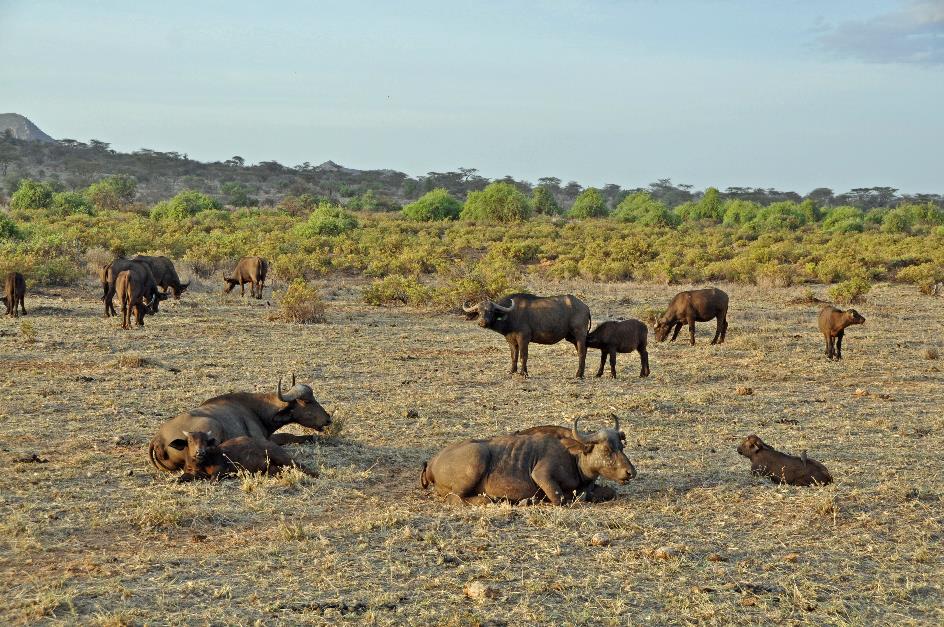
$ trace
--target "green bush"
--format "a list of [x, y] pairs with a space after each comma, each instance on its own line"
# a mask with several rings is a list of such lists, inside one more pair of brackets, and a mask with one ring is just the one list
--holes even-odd
[[682, 204], [675, 208], [675, 212], [682, 221], [709, 221], [715, 223], [719, 223], [723, 220], [725, 212], [725, 205], [721, 202], [719, 191], [713, 187], [709, 187], [705, 192], [701, 199], [696, 202], [687, 202]]
[[527, 197], [512, 184], [504, 182], [495, 182], [488, 185], [484, 190], [470, 192], [460, 215], [463, 220], [473, 220], [492, 221], [505, 223], [526, 220], [531, 216], [531, 207]]
[[0, 240], [7, 240], [18, 239], [22, 237], [22, 234], [16, 223], [4, 212], [0, 210]]
[[896, 280], [901, 282], [915, 284], [921, 292], [925, 294], [930, 294], [933, 292], [935, 285], [944, 280], [944, 266], [930, 262], [906, 267], [899, 270], [896, 276]]
[[606, 217], [609, 213], [605, 199], [600, 191], [592, 187], [584, 190], [578, 195], [568, 212], [568, 216], [574, 218], [589, 218]]
[[830, 288], [828, 292], [830, 299], [837, 303], [844, 304], [856, 304], [862, 302], [865, 296], [870, 290], [872, 286], [867, 280], [861, 277], [854, 277], [851, 279], [838, 284]]
[[306, 222], [299, 225], [298, 232], [302, 237], [309, 237], [338, 235], [357, 228], [360, 224], [355, 216], [341, 208], [327, 204], [321, 204], [310, 214]]
[[89, 201], [96, 209], [117, 211], [125, 207], [133, 201], [137, 192], [137, 183], [133, 177], [119, 175], [103, 179], [89, 186], [84, 192]]
[[12, 196], [10, 203], [11, 209], [19, 210], [40, 209], [44, 209], [49, 208], [52, 202], [53, 192], [49, 185], [45, 183], [28, 179], [24, 179], [20, 183], [16, 191]]
[[92, 215], [94, 212], [91, 204], [87, 198], [83, 194], [75, 192], [61, 192], [53, 194], [51, 207], [63, 215], [78, 214]]
[[462, 208], [462, 204], [450, 195], [446, 189], [438, 188], [426, 193], [418, 200], [403, 207], [402, 212], [405, 217], [417, 221], [432, 221], [458, 218]]
[[648, 192], [638, 192], [626, 196], [620, 203], [612, 214], [612, 218], [625, 222], [634, 222], [646, 226], [662, 226], [670, 227], [678, 225], [678, 218], [664, 204], [657, 200], [652, 198]]
[[532, 207], [535, 213], [541, 215], [559, 215], [563, 212], [550, 190], [544, 186], [537, 186], [532, 190], [531, 203]]
[[377, 280], [363, 290], [362, 298], [366, 303], [377, 306], [397, 303], [422, 306], [430, 304], [433, 291], [428, 287], [423, 285], [414, 277], [409, 277], [401, 275], [390, 275]]
[[286, 290], [277, 296], [278, 306], [278, 313], [274, 318], [284, 321], [301, 324], [323, 323], [327, 320], [325, 314], [326, 306], [317, 289], [301, 279], [295, 279]]
[[863, 231], [864, 223], [864, 219], [863, 212], [857, 208], [849, 206], [841, 206], [833, 209], [828, 213], [822, 223], [823, 230], [830, 233], [846, 233], [859, 232]]

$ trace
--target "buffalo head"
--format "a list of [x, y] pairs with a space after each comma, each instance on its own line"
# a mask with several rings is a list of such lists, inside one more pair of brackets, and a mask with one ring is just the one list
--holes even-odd
[[665, 341], [673, 327], [674, 323], [669, 316], [664, 315], [656, 321], [654, 327], [655, 337], [658, 342], [662, 342]]
[[168, 295], [161, 292], [155, 289], [150, 300], [147, 304], [145, 308], [146, 312], [150, 315], [158, 312], [159, 308], [159, 302], [167, 299]]
[[181, 295], [189, 286], [191, 282], [188, 281], [187, 283], [180, 284], [176, 287], [172, 286], [173, 296], [175, 300], [179, 300]]
[[282, 381], [280, 377], [277, 390], [277, 399], [286, 405], [277, 415], [286, 422], [296, 422], [300, 425], [320, 431], [331, 424], [331, 417], [321, 405], [314, 398], [312, 389], [307, 385], [295, 383], [295, 375], [292, 374], [292, 387], [287, 391], [283, 393], [282, 388]]
[[741, 455], [749, 458], [763, 450], [769, 448], [757, 435], [751, 434], [745, 438], [736, 450]]
[[497, 322], [504, 320], [507, 316], [515, 307], [515, 303], [512, 299], [510, 306], [503, 306], [487, 298], [476, 305], [469, 305], [463, 304], [462, 308], [466, 315], [468, 320], [479, 319], [478, 325], [484, 328], [490, 328]]
[[849, 309], [844, 312], [844, 316], [845, 320], [848, 325], [865, 324], [865, 319], [857, 310], [853, 309]]
[[212, 432], [196, 432], [182, 431], [187, 439], [187, 448], [189, 453], [197, 463], [203, 462], [208, 457], [210, 450], [218, 446], [219, 442], [213, 435]]
[[624, 452], [625, 434], [621, 431], [618, 417], [614, 416], [614, 428], [602, 429], [591, 435], [581, 435], [577, 428], [578, 419], [574, 420], [571, 437], [561, 441], [571, 454], [576, 455], [581, 474], [588, 479], [594, 479], [599, 476], [624, 484], [636, 476], [636, 470]]

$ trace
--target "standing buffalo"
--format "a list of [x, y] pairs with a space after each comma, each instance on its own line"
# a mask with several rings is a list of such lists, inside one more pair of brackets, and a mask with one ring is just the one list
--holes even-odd
[[137, 326], [144, 326], [144, 318], [146, 310], [153, 307], [155, 303], [161, 295], [155, 290], [149, 296], [145, 294], [140, 284], [137, 283], [131, 270], [124, 270], [118, 274], [115, 283], [115, 290], [121, 306], [122, 316], [122, 329], [130, 329], [130, 318], [133, 313]]
[[292, 437], [284, 438], [272, 434], [286, 424], [296, 423], [309, 428], [320, 430], [331, 423], [331, 417], [314, 398], [311, 387], [303, 384], [296, 385], [293, 374], [291, 389], [283, 393], [280, 378], [277, 393], [231, 393], [211, 398], [193, 410], [180, 414], [162, 425], [150, 443], [149, 456], [153, 465], [161, 470], [172, 471], [183, 468], [186, 460], [187, 439], [184, 432], [212, 432], [222, 441], [244, 436], [280, 443], [294, 441]]
[[105, 318], [117, 315], [113, 302], [116, 290], [115, 282], [118, 274], [126, 270], [131, 271], [133, 281], [139, 288], [147, 301], [151, 304], [148, 309], [148, 313], [156, 313], [159, 307], [157, 303], [165, 298], [152, 298], [159, 290], [153, 274], [149, 265], [141, 261], [119, 258], [101, 268], [100, 278], [104, 293], [103, 298], [105, 309]]
[[826, 347], [825, 353], [829, 359], [842, 360], [842, 344], [845, 327], [865, 323], [865, 318], [853, 308], [845, 311], [826, 304], [821, 310], [818, 317], [818, 325], [820, 332], [824, 335]]
[[620, 321], [606, 321], [597, 326], [587, 337], [587, 348], [596, 348], [601, 350], [601, 361], [596, 377], [602, 377], [607, 357], [609, 357], [611, 376], [616, 379], [616, 353], [629, 353], [635, 350], [639, 352], [641, 363], [640, 377], [647, 377], [650, 373], [647, 348], [647, 329], [645, 324], [638, 320], [631, 319]]
[[9, 272], [5, 278], [4, 293], [4, 302], [6, 306], [6, 315], [16, 317], [18, 317], [17, 304], [22, 311], [22, 316], [27, 314], [24, 303], [25, 295], [25, 280], [22, 274], [15, 272]]
[[151, 270], [157, 285], [167, 294], [168, 290], [172, 290], [174, 299], [178, 300], [183, 292], [189, 287], [190, 282], [185, 283], [181, 283], [178, 275], [172, 261], [168, 258], [164, 256], [154, 256], [138, 255], [133, 258], [134, 261], [140, 261], [148, 265]]
[[674, 326], [674, 332], [670, 341], [675, 341], [684, 323], [689, 325], [691, 337], [691, 345], [695, 345], [695, 323], [708, 321], [717, 317], [717, 329], [711, 344], [724, 343], [726, 332], [728, 325], [726, 318], [728, 308], [729, 298], [725, 291], [715, 288], [679, 292], [671, 301], [666, 311], [660, 318], [655, 326], [656, 340], [663, 343]]
[[568, 437], [562, 438], [555, 434], [539, 432], [523, 435], [506, 435], [484, 440], [471, 440], [449, 446], [423, 465], [420, 483], [424, 489], [433, 484], [438, 494], [447, 497], [450, 502], [474, 504], [488, 503], [497, 498], [515, 502], [546, 499], [559, 506], [567, 495], [585, 493], [599, 475], [623, 484], [636, 476], [636, 471], [623, 451], [623, 437], [616, 418], [613, 429], [603, 429], [588, 438], [578, 432], [576, 419]]
[[587, 305], [573, 295], [541, 297], [525, 293], [516, 293], [497, 301], [485, 300], [476, 305], [462, 305], [469, 321], [479, 317], [479, 326], [497, 331], [505, 336], [511, 351], [511, 375], [518, 371], [519, 354], [522, 362], [522, 374], [528, 377], [528, 346], [531, 341], [540, 344], [554, 344], [564, 339], [574, 344], [579, 356], [579, 363], [576, 376], [583, 379], [587, 347], [586, 340], [592, 316]]
[[261, 300], [268, 267], [268, 263], [265, 259], [255, 256], [248, 256], [240, 259], [237, 264], [232, 277], [224, 277], [224, 281], [228, 284], [224, 289], [224, 293], [228, 293], [238, 284], [241, 289], [241, 296], [245, 295], [244, 285], [249, 282], [251, 286], [251, 296]]

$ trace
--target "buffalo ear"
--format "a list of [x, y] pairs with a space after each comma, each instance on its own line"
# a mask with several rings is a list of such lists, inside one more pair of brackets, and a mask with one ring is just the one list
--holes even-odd
[[590, 453], [593, 447], [593, 443], [586, 444], [570, 438], [562, 438], [561, 443], [568, 451], [570, 453], [576, 455]]
[[170, 442], [168, 446], [177, 450], [185, 450], [187, 447], [187, 441], [183, 439], [178, 438]]

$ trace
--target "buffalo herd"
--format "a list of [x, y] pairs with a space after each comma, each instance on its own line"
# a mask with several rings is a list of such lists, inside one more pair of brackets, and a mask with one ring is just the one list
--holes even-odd
[[[483, 503], [499, 500], [525, 503], [545, 500], [557, 505], [575, 499], [598, 503], [615, 497], [615, 490], [595, 483], [600, 477], [623, 484], [636, 477], [636, 470], [623, 449], [626, 438], [615, 415], [612, 426], [589, 433], [580, 432], [577, 419], [571, 426], [544, 425], [490, 438], [466, 440], [448, 446], [423, 464], [419, 484], [456, 503]], [[318, 472], [293, 459], [282, 445], [312, 440], [312, 436], [300, 436], [276, 432], [291, 422], [320, 432], [331, 424], [331, 417], [315, 398], [311, 386], [294, 381], [283, 391], [281, 378], [274, 393], [231, 393], [214, 397], [162, 424], [148, 446], [150, 462], [161, 471], [183, 471], [178, 480], [217, 479], [240, 471], [274, 473], [290, 467], [315, 477]], [[526, 293], [515, 293], [500, 299], [462, 305], [466, 318], [505, 336], [510, 352], [510, 373], [528, 377], [529, 344], [554, 344], [564, 340], [574, 345], [578, 358], [576, 377], [584, 377], [587, 349], [600, 349], [601, 357], [597, 377], [602, 376], [608, 359], [612, 378], [616, 378], [616, 353], [639, 353], [641, 378], [650, 375], [646, 324], [636, 319], [604, 321], [591, 330], [591, 309], [575, 295], [541, 297]], [[161, 300], [179, 299], [191, 283], [183, 283], [168, 257], [139, 255], [131, 259], [119, 258], [101, 268], [100, 277], [105, 317], [117, 315], [113, 301], [117, 295], [122, 311], [122, 328], [130, 328], [132, 319], [143, 327], [145, 315], [157, 313]], [[684, 324], [689, 327], [691, 345], [695, 344], [695, 323], [717, 320], [712, 344], [725, 343], [729, 295], [717, 288], [680, 291], [653, 325], [656, 341], [675, 340]], [[737, 447], [737, 452], [751, 460], [751, 472], [778, 482], [802, 486], [828, 484], [833, 480], [825, 466], [802, 453], [798, 458], [777, 451], [752, 434]], [[828, 359], [841, 359], [844, 329], [866, 321], [857, 311], [823, 306], [817, 322], [825, 340]], [[250, 284], [250, 296], [261, 300], [269, 265], [264, 258], [251, 256], [240, 259], [229, 276], [224, 276], [224, 292]], [[7, 316], [25, 315], [25, 277], [13, 271], [6, 276], [4, 295]]]

